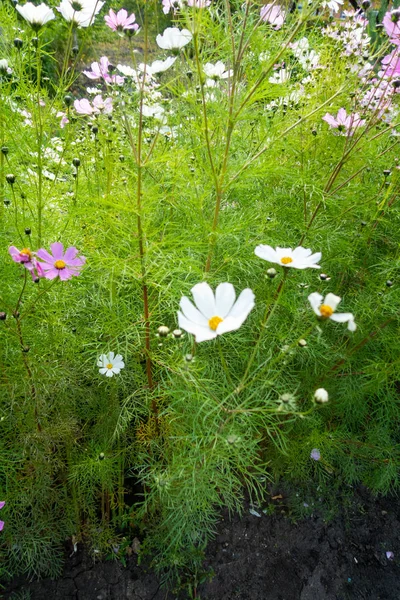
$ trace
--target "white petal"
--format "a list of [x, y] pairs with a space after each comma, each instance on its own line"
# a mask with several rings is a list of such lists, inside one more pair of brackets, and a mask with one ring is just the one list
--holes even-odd
[[310, 256], [312, 253], [311, 249], [307, 249], [300, 246], [294, 249], [292, 255], [293, 259], [295, 259], [295, 258], [300, 260]]
[[231, 283], [220, 283], [216, 289], [215, 295], [216, 311], [216, 315], [224, 319], [229, 313], [235, 301], [236, 296], [234, 288]]
[[259, 257], [269, 262], [276, 263], [280, 263], [279, 259], [277, 256], [276, 252], [271, 246], [267, 245], [258, 245], [255, 249], [255, 254]]
[[103, 354], [103, 355], [100, 356], [98, 360], [97, 365], [97, 366], [101, 367], [106, 365], [104, 364], [107, 364], [107, 356]]
[[196, 284], [191, 290], [195, 303], [197, 307], [204, 316], [208, 319], [212, 318], [214, 316], [218, 316], [216, 312], [216, 307], [215, 300], [213, 292], [211, 288], [206, 282], [201, 282], [203, 283]]
[[118, 362], [123, 361], [123, 359], [122, 355], [118, 354], [116, 356], [115, 354], [114, 362]]
[[107, 373], [108, 369], [105, 367], [99, 369], [99, 373], [103, 375]]
[[308, 297], [308, 299], [312, 308], [317, 316], [321, 316], [321, 314], [319, 308], [322, 303], [323, 297], [322, 295], [317, 292], [313, 292], [315, 293], [311, 293]]
[[196, 324], [201, 326], [208, 327], [208, 320], [192, 303], [185, 295], [180, 302], [180, 307], [182, 311], [186, 318]]
[[255, 305], [254, 300], [255, 296], [251, 289], [247, 288], [242, 291], [233, 307], [227, 316], [237, 319], [241, 319], [243, 318], [242, 322], [247, 316]]
[[357, 328], [354, 318], [348, 321], [348, 330], [354, 332]]
[[336, 295], [332, 293], [328, 293], [325, 298], [325, 299], [322, 304], [325, 304], [330, 307], [335, 311], [341, 300], [341, 297], [337, 296]]
[[178, 310], [178, 319], [179, 327], [192, 334], [195, 335], [196, 342], [206, 341], [217, 337], [217, 333], [208, 327], [203, 327], [194, 323], [190, 321]]
[[109, 352], [108, 355], [108, 360], [111, 364], [114, 360], [114, 352]]
[[112, 372], [115, 374], [119, 374], [121, 369], [115, 365], [114, 365], [112, 369]]
[[350, 321], [354, 321], [354, 317], [352, 313], [334, 313], [330, 318], [331, 320], [335, 322], [344, 323]]
[[113, 371], [110, 369], [108, 369], [106, 373], [106, 377], [112, 377], [113, 375]]
[[[281, 263], [281, 259], [284, 257], [291, 257], [293, 256], [293, 252], [291, 248], [285, 248], [277, 247], [276, 250], [276, 254], [279, 260], [279, 263]], [[290, 262], [289, 265], [291, 264]]]

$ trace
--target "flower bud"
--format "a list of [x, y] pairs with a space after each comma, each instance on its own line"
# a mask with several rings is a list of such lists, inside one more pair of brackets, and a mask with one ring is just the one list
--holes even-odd
[[387, 281], [386, 282], [386, 286], [388, 287], [392, 287], [393, 285], [393, 281], [389, 280]]
[[68, 94], [64, 98], [64, 102], [68, 107], [72, 105], [74, 100], [72, 96]]
[[6, 146], [2, 146], [1, 149], [1, 151], [3, 155], [7, 155], [9, 152], [9, 148]]
[[328, 392], [324, 388], [320, 388], [315, 391], [314, 396], [315, 402], [319, 404], [323, 404], [327, 402], [328, 402], [329, 398]]
[[179, 338], [181, 338], [183, 334], [182, 330], [178, 329], [174, 329], [172, 333], [174, 337], [178, 339]]
[[81, 162], [79, 158], [74, 158], [72, 162], [75, 167], [78, 168], [80, 166]]
[[26, 235], [31, 235], [31, 229], [27, 227], [24, 231]]
[[267, 276], [272, 279], [277, 275], [277, 271], [273, 268], [269, 268], [267, 271]]
[[161, 337], [167, 337], [170, 331], [168, 327], [166, 326], [160, 326], [157, 331], [158, 331], [158, 335]]
[[7, 316], [5, 312], [0, 312], [0, 320], [5, 321]]
[[101, 452], [98, 457], [99, 459], [100, 460], [104, 460], [105, 456], [103, 452]]
[[14, 174], [7, 174], [6, 176], [6, 180], [9, 184], [13, 185], [15, 183], [16, 177]]
[[298, 345], [301, 347], [303, 347], [307, 346], [307, 341], [305, 339], [301, 339], [298, 341]]
[[22, 39], [18, 38], [15, 38], [13, 42], [16, 49], [17, 48], [19, 50], [22, 48], [23, 44], [23, 43]]

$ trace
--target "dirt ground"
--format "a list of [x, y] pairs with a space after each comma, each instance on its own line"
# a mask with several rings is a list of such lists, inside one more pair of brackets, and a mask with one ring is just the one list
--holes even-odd
[[[354, 491], [354, 499], [349, 506], [344, 506], [333, 520], [327, 522], [320, 516], [312, 514], [296, 523], [288, 519], [284, 500], [278, 500], [276, 509], [271, 516], [254, 507], [259, 516], [250, 513], [247, 505], [242, 517], [234, 516], [230, 521], [227, 514], [222, 514], [216, 539], [210, 543], [206, 553], [205, 570], [212, 569], [214, 577], [197, 588], [195, 598], [206, 600], [400, 600], [400, 502], [394, 498], [374, 499], [365, 490]], [[93, 563], [82, 548], [66, 561], [63, 577], [56, 581], [48, 580], [27, 583], [22, 580], [14, 580], [1, 597], [7, 600], [168, 600], [188, 598], [185, 592], [174, 593], [161, 588], [158, 579], [149, 569], [137, 565], [136, 558], [131, 558], [125, 568], [118, 562]]]

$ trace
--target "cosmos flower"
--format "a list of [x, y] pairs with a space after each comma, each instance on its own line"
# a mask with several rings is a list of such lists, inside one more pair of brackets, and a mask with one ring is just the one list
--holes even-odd
[[321, 2], [321, 7], [324, 8], [328, 8], [334, 13], [338, 11], [343, 3], [343, 0], [323, 0], [322, 4]]
[[99, 373], [108, 377], [113, 377], [114, 374], [119, 374], [121, 370], [125, 366], [123, 358], [120, 354], [114, 355], [114, 352], [110, 352], [107, 354], [102, 354], [99, 358], [97, 364], [99, 368]]
[[243, 290], [235, 302], [235, 291], [233, 285], [229, 283], [222, 283], [218, 285], [214, 294], [211, 288], [205, 281], [194, 286], [191, 290], [195, 305], [185, 296], [181, 298], [180, 305], [181, 311], [178, 311], [178, 320], [180, 328], [195, 335], [196, 342], [211, 340], [224, 333], [239, 329], [254, 306], [254, 295], [251, 289], [247, 288]]
[[15, 246], [9, 246], [9, 253], [14, 261], [23, 265], [31, 274], [33, 280], [35, 280], [39, 277], [43, 277], [44, 275], [43, 271], [40, 264], [36, 259], [33, 252], [28, 248], [23, 248], [22, 250], [18, 250]]
[[182, 0], [162, 0], [163, 10], [164, 14], [168, 14], [171, 9], [175, 14], [178, 9], [182, 8], [183, 4]]
[[124, 77], [115, 74], [111, 75], [109, 73], [110, 63], [107, 56], [101, 57], [99, 62], [93, 62], [91, 65], [91, 71], [83, 71], [84, 74], [89, 78], [93, 80], [102, 79], [107, 83], [115, 83], [119, 85], [124, 84]]
[[55, 15], [52, 9], [47, 6], [46, 4], [42, 3], [38, 6], [35, 6], [32, 2], [27, 2], [22, 6], [17, 3], [16, 9], [20, 14], [34, 29], [38, 29], [50, 21], [55, 19]]
[[38, 262], [42, 269], [46, 279], [52, 280], [58, 277], [63, 281], [79, 275], [81, 267], [85, 264], [86, 258], [82, 256], [77, 258], [78, 250], [74, 247], [70, 247], [64, 252], [63, 244], [59, 242], [54, 242], [51, 246], [52, 255], [44, 249], [37, 250], [37, 257], [45, 261], [42, 263]]
[[293, 250], [290, 248], [282, 248], [278, 247], [275, 249], [268, 245], [258, 245], [255, 250], [255, 254], [259, 257], [269, 262], [278, 264], [285, 267], [289, 267], [298, 269], [315, 268], [320, 268], [320, 265], [316, 264], [321, 260], [322, 253], [318, 252], [313, 254], [310, 249], [306, 249], [300, 246]]
[[357, 113], [347, 115], [345, 108], [339, 108], [336, 118], [328, 112], [322, 119], [328, 123], [331, 128], [337, 129], [340, 135], [353, 135], [356, 129], [364, 125], [366, 121], [361, 119], [360, 115]]
[[104, 1], [96, 0], [63, 0], [57, 8], [57, 9], [67, 22], [71, 22], [80, 27], [86, 28], [93, 24], [95, 17], [101, 9], [104, 4]]
[[143, 63], [139, 63], [138, 69], [143, 72], [145, 71], [147, 75], [152, 76], [155, 74], [163, 72], [170, 68], [174, 63], [178, 57], [167, 57], [164, 61], [160, 60], [156, 60], [150, 65], [146, 65]]
[[[0, 531], [2, 531], [4, 527], [4, 521], [0, 520]], [[0, 501], [0, 511], [5, 505], [5, 501]]]
[[186, 29], [179, 30], [178, 28], [174, 27], [165, 29], [162, 35], [161, 34], [157, 35], [156, 40], [157, 45], [161, 48], [167, 50], [177, 50], [182, 48], [188, 44], [192, 39], [192, 35], [190, 31]]
[[390, 42], [398, 46], [400, 45], [400, 32], [399, 15], [398, 11], [388, 11], [385, 15], [382, 22], [386, 32], [390, 39]]
[[74, 108], [78, 114], [86, 115], [90, 115], [97, 114], [101, 112], [108, 114], [112, 112], [112, 98], [107, 98], [105, 101], [99, 93], [93, 99], [92, 103], [86, 98], [79, 100], [74, 100]]
[[353, 313], [335, 313], [336, 309], [342, 298], [331, 293], [328, 293], [324, 299], [322, 295], [317, 292], [309, 294], [308, 299], [313, 310], [318, 317], [324, 320], [329, 319], [335, 322], [344, 323], [348, 322], [348, 330], [354, 332], [357, 327], [355, 323]]
[[289, 70], [285, 68], [284, 68], [274, 72], [273, 76], [269, 77], [269, 82], [275, 84], [284, 84], [289, 80], [291, 75]]
[[316, 448], [312, 450], [310, 454], [310, 458], [311, 458], [316, 461], [319, 461], [321, 457], [320, 450]]
[[139, 25], [135, 21], [135, 14], [133, 13], [129, 16], [125, 9], [119, 10], [117, 14], [110, 8], [109, 14], [104, 17], [105, 22], [113, 31], [117, 31], [122, 32], [126, 30], [131, 30], [136, 31], [139, 29]]
[[285, 20], [286, 12], [280, 6], [272, 4], [267, 4], [262, 6], [260, 12], [260, 19], [271, 24], [273, 29], [278, 30], [282, 27]]
[[210, 63], [206, 63], [203, 67], [205, 73], [209, 78], [214, 79], [227, 79], [233, 76], [233, 69], [226, 70], [225, 65], [222, 61], [218, 61], [214, 64]]

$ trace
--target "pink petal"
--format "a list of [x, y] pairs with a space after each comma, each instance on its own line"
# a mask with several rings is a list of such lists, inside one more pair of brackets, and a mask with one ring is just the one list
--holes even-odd
[[52, 244], [51, 245], [51, 249], [53, 256], [55, 260], [59, 260], [63, 259], [64, 248], [62, 243], [60, 242], [56, 242]]
[[53, 257], [49, 254], [49, 252], [42, 248], [41, 248], [36, 253], [38, 257], [42, 259], [46, 262], [52, 264], [54, 261]]
[[70, 247], [65, 251], [64, 258], [65, 262], [69, 263], [68, 264], [74, 259], [78, 253], [77, 249], [74, 247]]

